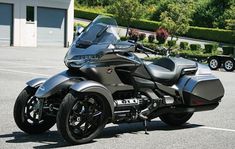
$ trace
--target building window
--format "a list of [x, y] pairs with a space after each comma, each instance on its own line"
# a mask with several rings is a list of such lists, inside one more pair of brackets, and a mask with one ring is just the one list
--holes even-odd
[[32, 6], [27, 6], [26, 9], [26, 21], [29, 22], [34, 22], [34, 7]]

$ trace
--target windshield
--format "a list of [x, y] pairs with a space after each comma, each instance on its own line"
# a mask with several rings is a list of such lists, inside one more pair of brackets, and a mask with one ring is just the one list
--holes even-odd
[[116, 20], [110, 17], [100, 15], [88, 25], [82, 34], [77, 38], [76, 43], [77, 44], [85, 43], [90, 45], [95, 44], [114, 44], [120, 39], [118, 34], [117, 33], [117, 24]]
[[104, 16], [98, 16], [95, 20], [90, 23], [84, 30], [75, 40], [73, 44], [70, 48], [65, 57], [65, 63], [69, 68], [80, 67], [84, 65], [84, 64], [91, 63], [102, 57], [103, 54], [111, 49], [120, 41], [119, 34], [118, 36], [117, 31], [118, 29], [116, 20], [110, 17]]

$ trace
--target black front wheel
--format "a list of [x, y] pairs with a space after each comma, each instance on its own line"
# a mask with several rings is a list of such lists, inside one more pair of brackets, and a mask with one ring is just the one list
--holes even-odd
[[167, 113], [169, 114], [164, 114], [158, 117], [163, 121], [163, 122], [169, 125], [174, 126], [180, 126], [184, 124], [192, 117], [193, 113]]
[[63, 100], [63, 102], [61, 103], [59, 111], [57, 115], [57, 126], [58, 130], [61, 134], [65, 140], [72, 144], [80, 144], [89, 142], [99, 135], [105, 126], [107, 122], [108, 119], [107, 114], [107, 107], [102, 97], [98, 94], [93, 93], [89, 93], [81, 95], [79, 95], [75, 93], [68, 93]]
[[36, 91], [36, 89], [28, 86], [20, 93], [15, 103], [14, 108], [14, 119], [18, 127], [23, 131], [29, 134], [37, 134], [42, 133], [48, 130], [54, 125], [56, 121], [55, 118], [51, 117], [45, 115], [39, 116], [39, 99], [37, 99], [34, 95]]

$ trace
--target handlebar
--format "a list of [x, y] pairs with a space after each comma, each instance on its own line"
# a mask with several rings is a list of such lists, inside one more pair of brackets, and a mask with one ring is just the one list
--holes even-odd
[[144, 53], [148, 56], [149, 55], [145, 52], [149, 52], [153, 54], [157, 54], [155, 51], [149, 48], [145, 47], [142, 43], [136, 42], [132, 40], [128, 40], [128, 42], [135, 44], [136, 48], [136, 50], [138, 50]]
[[153, 54], [155, 54], [157, 53], [153, 50], [144, 46], [141, 44], [137, 44], [136, 46], [137, 48], [142, 50], [146, 52], [149, 52]]

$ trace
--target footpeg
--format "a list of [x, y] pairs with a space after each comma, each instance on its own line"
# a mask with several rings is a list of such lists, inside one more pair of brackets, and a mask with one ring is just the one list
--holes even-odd
[[147, 116], [149, 115], [158, 108], [158, 104], [155, 102], [153, 102], [153, 103], [149, 105], [146, 109], [142, 110], [139, 114], [140, 119], [145, 120], [149, 119], [148, 118]]
[[141, 113], [139, 114], [139, 118], [143, 120], [147, 120], [149, 118]]

